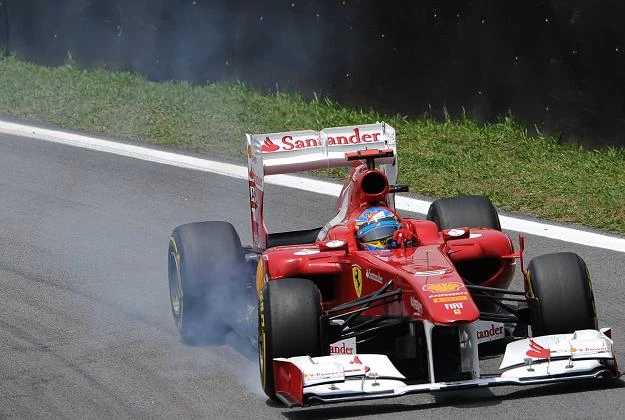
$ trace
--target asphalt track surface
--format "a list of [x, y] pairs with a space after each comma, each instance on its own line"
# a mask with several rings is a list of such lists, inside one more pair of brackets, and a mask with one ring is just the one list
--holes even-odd
[[[232, 335], [225, 338], [226, 345], [188, 347], [179, 341], [170, 315], [166, 263], [167, 236], [175, 226], [194, 220], [228, 220], [234, 224], [245, 243], [249, 241], [249, 219], [246, 183], [241, 180], [52, 143], [0, 134], [0, 353], [0, 418], [132, 418], [299, 419], [354, 418], [398, 419], [422, 417], [432, 419], [468, 418], [625, 418], [625, 387], [622, 382], [582, 383], [527, 387], [506, 387], [431, 395], [427, 394], [367, 402], [288, 409], [268, 403], [259, 389], [256, 359], [246, 339]], [[612, 326], [618, 356], [625, 366], [625, 254], [527, 235], [527, 261], [533, 256], [562, 249], [577, 252], [584, 258], [591, 270], [601, 326]], [[276, 231], [317, 226], [328, 220], [335, 199], [283, 187], [268, 187], [269, 228]], [[484, 368], [491, 369], [495, 362], [486, 362]]]

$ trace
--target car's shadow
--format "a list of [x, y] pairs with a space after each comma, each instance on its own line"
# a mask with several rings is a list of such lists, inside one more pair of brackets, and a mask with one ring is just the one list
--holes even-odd
[[[468, 408], [493, 406], [499, 404], [503, 401], [513, 400], [543, 396], [554, 396], [574, 393], [621, 388], [625, 388], [625, 382], [621, 379], [614, 379], [610, 380], [585, 381], [553, 384], [529, 387], [501, 395], [496, 395], [488, 388], [471, 390], [442, 392], [434, 394], [435, 402], [414, 404], [406, 403], [392, 403], [390, 399], [381, 404], [361, 403], [351, 403], [347, 405], [324, 405], [284, 410], [280, 413], [288, 419], [299, 420], [306, 420], [336, 418], [359, 418], [372, 415], [398, 413], [411, 411], [417, 413], [421, 411], [428, 410], [439, 407], [445, 407]], [[275, 403], [268, 401], [268, 405], [275, 406]]]

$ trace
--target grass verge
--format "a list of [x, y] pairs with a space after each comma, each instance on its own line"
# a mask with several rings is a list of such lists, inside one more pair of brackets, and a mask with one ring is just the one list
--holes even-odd
[[[136, 74], [82, 69], [72, 63], [54, 68], [32, 65], [11, 57], [0, 59], [0, 114], [43, 121], [57, 126], [219, 155], [244, 160], [244, 132], [269, 132], [327, 127], [385, 121], [397, 129], [401, 182], [409, 184], [413, 192], [433, 197], [460, 194], [480, 194], [489, 196], [500, 209], [543, 217], [558, 221], [577, 223], [625, 235], [625, 150], [615, 149], [596, 151], [573, 145], [560, 145], [555, 137], [532, 137], [509, 116], [494, 124], [482, 125], [470, 120], [439, 122], [428, 119], [414, 120], [341, 106], [327, 99], [306, 100], [291, 94], [264, 94], [239, 83], [194, 85], [182, 82], [153, 83]], [[335, 170], [328, 175], [339, 175]]]

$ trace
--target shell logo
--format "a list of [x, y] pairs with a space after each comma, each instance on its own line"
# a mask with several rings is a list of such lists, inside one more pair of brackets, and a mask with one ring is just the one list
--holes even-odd
[[458, 282], [448, 282], [444, 283], [436, 283], [424, 285], [422, 289], [424, 291], [429, 291], [433, 293], [443, 293], [456, 291], [463, 287], [463, 284]]

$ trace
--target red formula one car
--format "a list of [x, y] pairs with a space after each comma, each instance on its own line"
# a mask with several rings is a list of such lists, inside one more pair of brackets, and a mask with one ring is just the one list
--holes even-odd
[[[519, 238], [519, 251], [501, 230], [497, 211], [485, 196], [460, 196], [433, 201], [425, 220], [398, 217], [394, 204], [394, 193], [407, 191], [407, 186], [396, 184], [398, 169], [394, 128], [384, 123], [313, 130], [247, 136], [250, 202], [253, 244], [243, 248], [233, 227], [225, 222], [201, 222], [180, 226], [171, 234], [169, 250], [169, 277], [173, 315], [183, 339], [189, 341], [218, 328], [232, 328], [244, 334], [257, 327], [261, 383], [268, 397], [291, 406], [398, 396], [413, 393], [513, 384], [534, 384], [619, 376], [609, 329], [598, 329], [591, 283], [585, 263], [574, 253], [554, 253], [534, 258], [525, 269], [523, 262], [523, 238]], [[263, 218], [264, 176], [322, 168], [352, 167], [338, 198], [335, 217], [318, 229], [268, 234]], [[480, 355], [500, 350], [503, 355], [498, 375], [485, 375], [480, 372]], [[524, 279], [524, 291], [509, 290], [518, 260]], [[257, 308], [258, 324], [250, 322]]]

